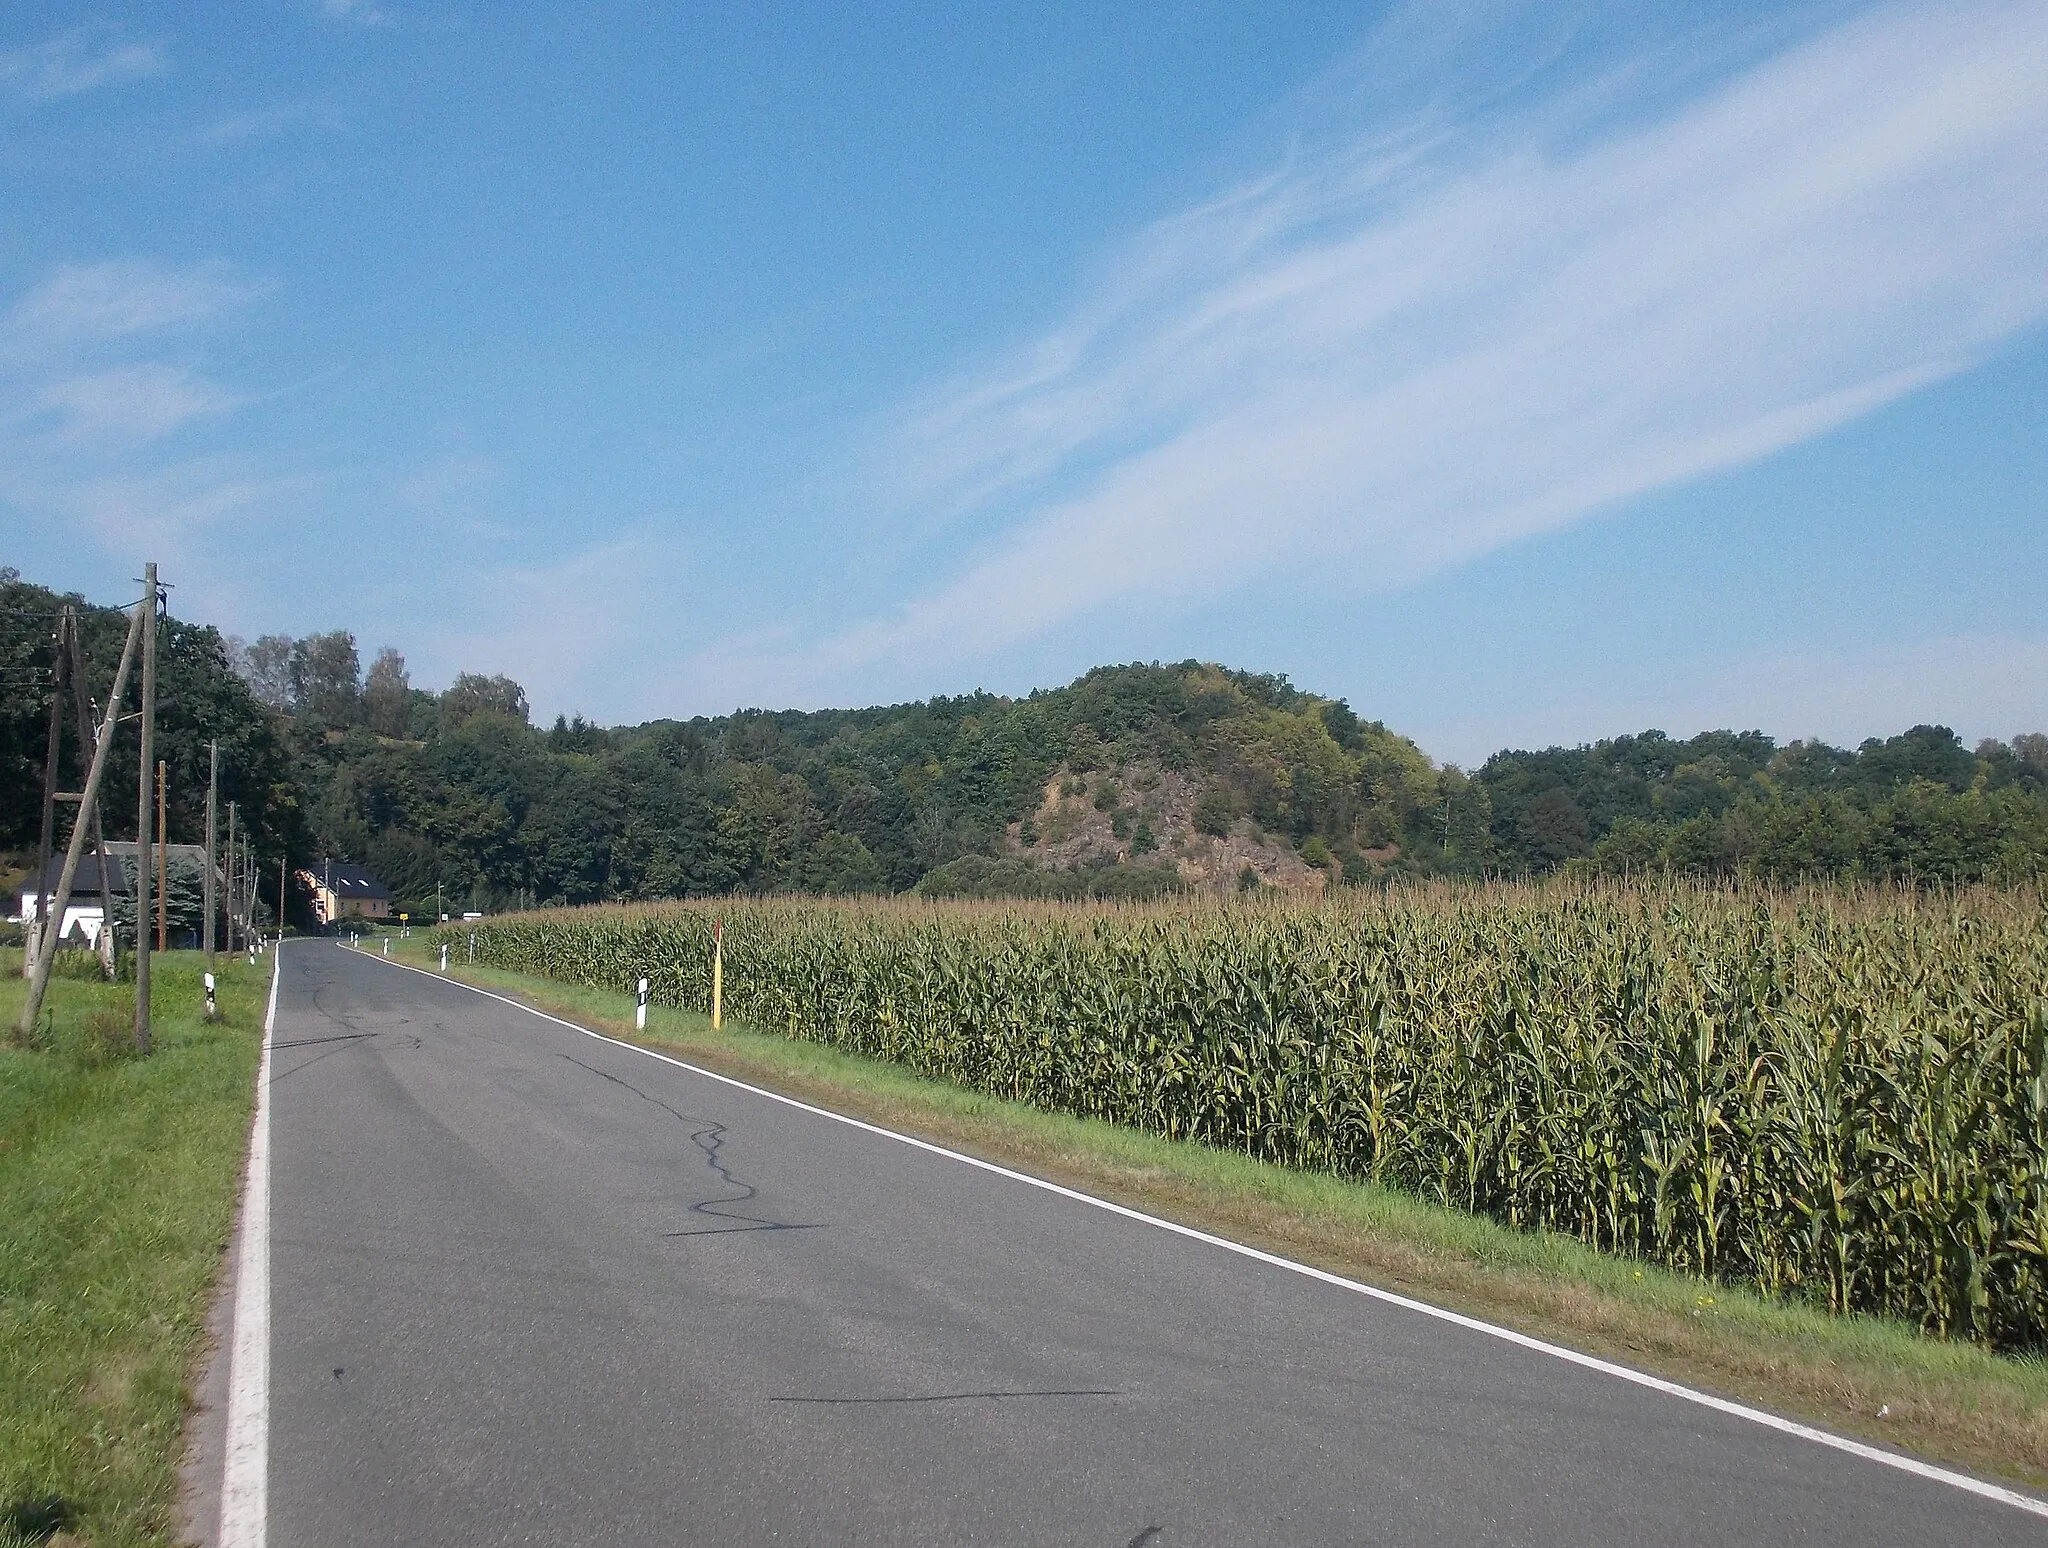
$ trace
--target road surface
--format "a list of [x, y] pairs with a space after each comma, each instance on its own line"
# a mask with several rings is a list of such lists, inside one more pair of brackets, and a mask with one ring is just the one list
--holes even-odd
[[1997, 1544], [2048, 1541], [2041, 1517], [1406, 1310], [718, 1082], [447, 983], [324, 942], [284, 947], [272, 1047], [267, 1540], [272, 1544], [1041, 1544], [1046, 1545], [1519, 1544]]

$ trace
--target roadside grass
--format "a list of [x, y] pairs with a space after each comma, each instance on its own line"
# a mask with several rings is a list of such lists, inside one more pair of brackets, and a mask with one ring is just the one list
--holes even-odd
[[223, 956], [216, 971], [221, 1020], [203, 1022], [200, 954], [172, 953], [156, 959], [153, 984], [155, 1051], [145, 1060], [128, 1048], [133, 985], [53, 977], [42, 1024], [28, 1048], [11, 1036], [26, 991], [17, 950], [0, 956], [0, 1194], [0, 1543], [167, 1544], [178, 1539], [177, 1486], [188, 1381], [204, 1337], [207, 1304], [229, 1239], [245, 1149], [270, 966]]
[[[918, 1077], [900, 1067], [732, 1024], [714, 1034], [705, 1015], [650, 1006], [648, 1032], [635, 1036], [631, 997], [503, 971], [455, 965], [450, 974], [627, 1041], [638, 1041], [726, 1074], [1350, 1277], [1864, 1439], [2038, 1487], [2048, 1486], [2048, 1363], [1936, 1339], [1904, 1324], [1783, 1302], [1597, 1251], [1560, 1234], [1518, 1231], [1383, 1187], [1276, 1167], [1241, 1155], [1060, 1114]], [[394, 944], [394, 956], [432, 968], [431, 950], [418, 940]]]

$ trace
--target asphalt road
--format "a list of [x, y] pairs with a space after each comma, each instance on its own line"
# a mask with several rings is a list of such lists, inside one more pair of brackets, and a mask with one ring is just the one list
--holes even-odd
[[285, 947], [273, 1050], [269, 1539], [271, 1543], [596, 1544], [1435, 1544], [1997, 1544], [2048, 1541], [2048, 1522], [1981, 1498], [1404, 1310], [727, 1086], [447, 984], [318, 942]]

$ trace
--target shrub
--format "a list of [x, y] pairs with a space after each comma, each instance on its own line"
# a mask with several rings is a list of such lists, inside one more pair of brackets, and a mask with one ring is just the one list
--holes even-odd
[[1196, 831], [1218, 837], [1224, 837], [1229, 834], [1237, 816], [1236, 803], [1228, 791], [1212, 786], [1201, 794], [1194, 805], [1192, 817]]

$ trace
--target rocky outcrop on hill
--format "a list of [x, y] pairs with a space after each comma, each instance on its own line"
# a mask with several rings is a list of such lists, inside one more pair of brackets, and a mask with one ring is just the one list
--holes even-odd
[[1243, 889], [1247, 870], [1259, 885], [1318, 892], [1329, 882], [1336, 864], [1312, 865], [1283, 837], [1264, 832], [1252, 818], [1235, 812], [1227, 793], [1217, 799], [1213, 786], [1147, 759], [1112, 769], [1082, 773], [1063, 764], [1045, 784], [1040, 805], [1007, 828], [1004, 850], [1047, 870], [1069, 870], [1101, 864], [1172, 864], [1190, 889], [1219, 892]]

